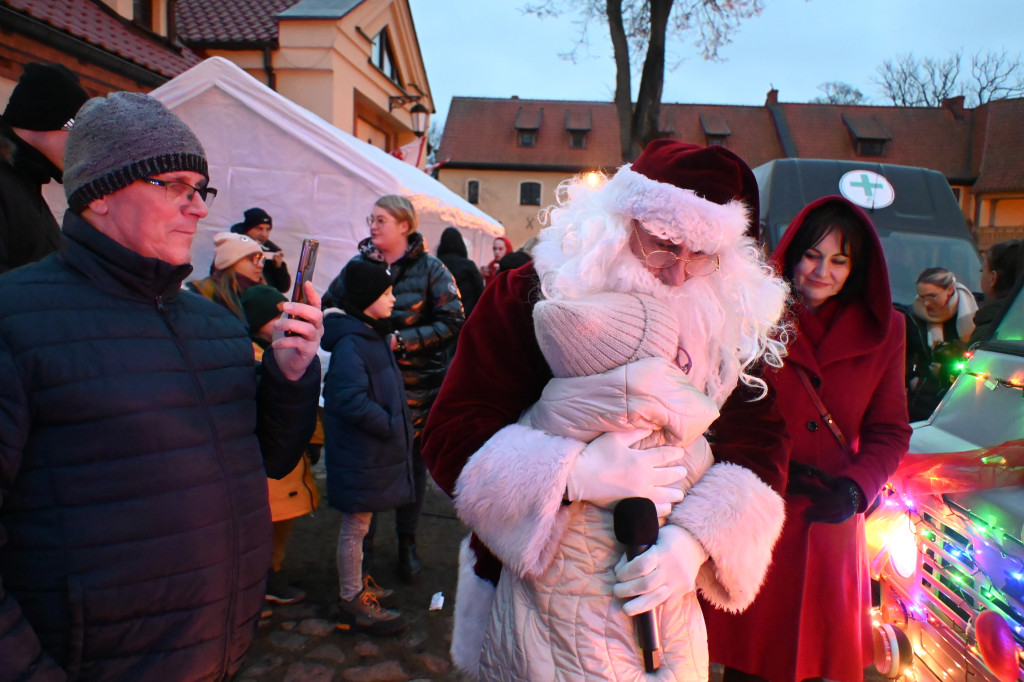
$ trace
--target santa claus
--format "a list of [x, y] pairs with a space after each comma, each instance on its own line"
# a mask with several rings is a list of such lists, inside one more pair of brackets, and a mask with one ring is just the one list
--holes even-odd
[[[695, 590], [716, 606], [733, 611], [745, 608], [757, 593], [783, 520], [782, 498], [789, 451], [781, 416], [755, 369], [762, 363], [779, 366], [784, 351], [777, 325], [786, 297], [785, 285], [766, 265], [749, 229], [757, 208], [757, 185], [747, 164], [727, 150], [659, 139], [605, 183], [582, 177], [564, 184], [534, 251], [535, 263], [502, 275], [485, 293], [462, 332], [457, 353], [425, 428], [423, 455], [437, 483], [455, 498], [456, 511], [475, 533], [463, 546], [451, 656], [460, 669], [480, 679], [524, 680], [585, 678], [644, 679], [643, 663], [630, 643], [631, 615], [653, 609], [667, 638], [659, 679], [702, 680], [707, 678], [707, 647]], [[555, 375], [535, 335], [534, 308], [539, 302], [590, 300], [602, 291], [651, 295], [676, 316], [676, 351], [670, 361], [639, 359], [591, 376]], [[608, 510], [625, 497], [647, 497], [655, 503], [662, 525], [656, 545], [631, 561], [618, 560], [624, 549], [608, 537], [600, 562], [573, 542], [573, 536], [608, 536], [608, 527], [578, 528], [591, 510]], [[706, 432], [715, 463], [698, 477], [686, 474], [684, 443], [648, 448], [636, 443], [650, 430], [679, 424], [681, 383], [703, 395], [721, 414]], [[586, 582], [594, 577], [617, 597], [601, 609], [583, 608]], [[579, 317], [560, 315], [569, 337]], [[593, 350], [582, 341], [575, 350], [580, 359]], [[675, 365], [659, 371], [651, 362]]]

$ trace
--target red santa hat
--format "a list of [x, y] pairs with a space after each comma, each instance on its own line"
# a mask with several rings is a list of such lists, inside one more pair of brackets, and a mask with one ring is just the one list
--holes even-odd
[[756, 238], [759, 206], [756, 179], [747, 164], [736, 154], [718, 145], [704, 147], [684, 142], [662, 139], [651, 142], [632, 165], [624, 165], [608, 183], [605, 189], [608, 209], [639, 220], [649, 232], [660, 238], [687, 244], [691, 249], [712, 252], [737, 243], [744, 234]]

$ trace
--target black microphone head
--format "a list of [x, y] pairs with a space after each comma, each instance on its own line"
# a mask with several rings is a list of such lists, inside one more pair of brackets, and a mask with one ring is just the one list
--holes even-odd
[[617, 541], [624, 545], [631, 546], [652, 545], [657, 542], [659, 531], [659, 524], [655, 505], [650, 499], [641, 497], [624, 498], [616, 504], [613, 512], [614, 532]]

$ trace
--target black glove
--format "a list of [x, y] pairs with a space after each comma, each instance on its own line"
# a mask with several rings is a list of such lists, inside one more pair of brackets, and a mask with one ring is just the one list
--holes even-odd
[[831, 477], [813, 466], [797, 462], [791, 462], [789, 469], [789, 477], [787, 485], [787, 493], [809, 497], [812, 504], [803, 512], [803, 518], [809, 522], [837, 524], [844, 522], [858, 512], [863, 495], [859, 487], [852, 479], [845, 477]]

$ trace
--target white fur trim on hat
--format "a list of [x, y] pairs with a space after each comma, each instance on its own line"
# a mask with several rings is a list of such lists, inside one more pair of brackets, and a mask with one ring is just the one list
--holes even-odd
[[624, 165], [603, 188], [607, 210], [639, 220], [651, 235], [677, 243], [684, 243], [693, 251], [712, 253], [737, 244], [748, 228], [749, 209], [743, 202], [735, 200], [723, 205], [707, 200], [692, 190], [684, 189], [654, 180], [631, 170], [631, 165]]
[[262, 246], [256, 241], [245, 235], [228, 232], [222, 232], [214, 235], [215, 252], [214, 267], [218, 270], [225, 270], [249, 255], [262, 252]]
[[544, 356], [556, 377], [574, 377], [598, 374], [630, 362], [651, 357], [659, 357], [674, 360], [678, 352], [678, 324], [676, 316], [670, 308], [650, 295], [606, 292], [579, 299], [555, 299], [538, 302], [533, 311], [537, 340]]

